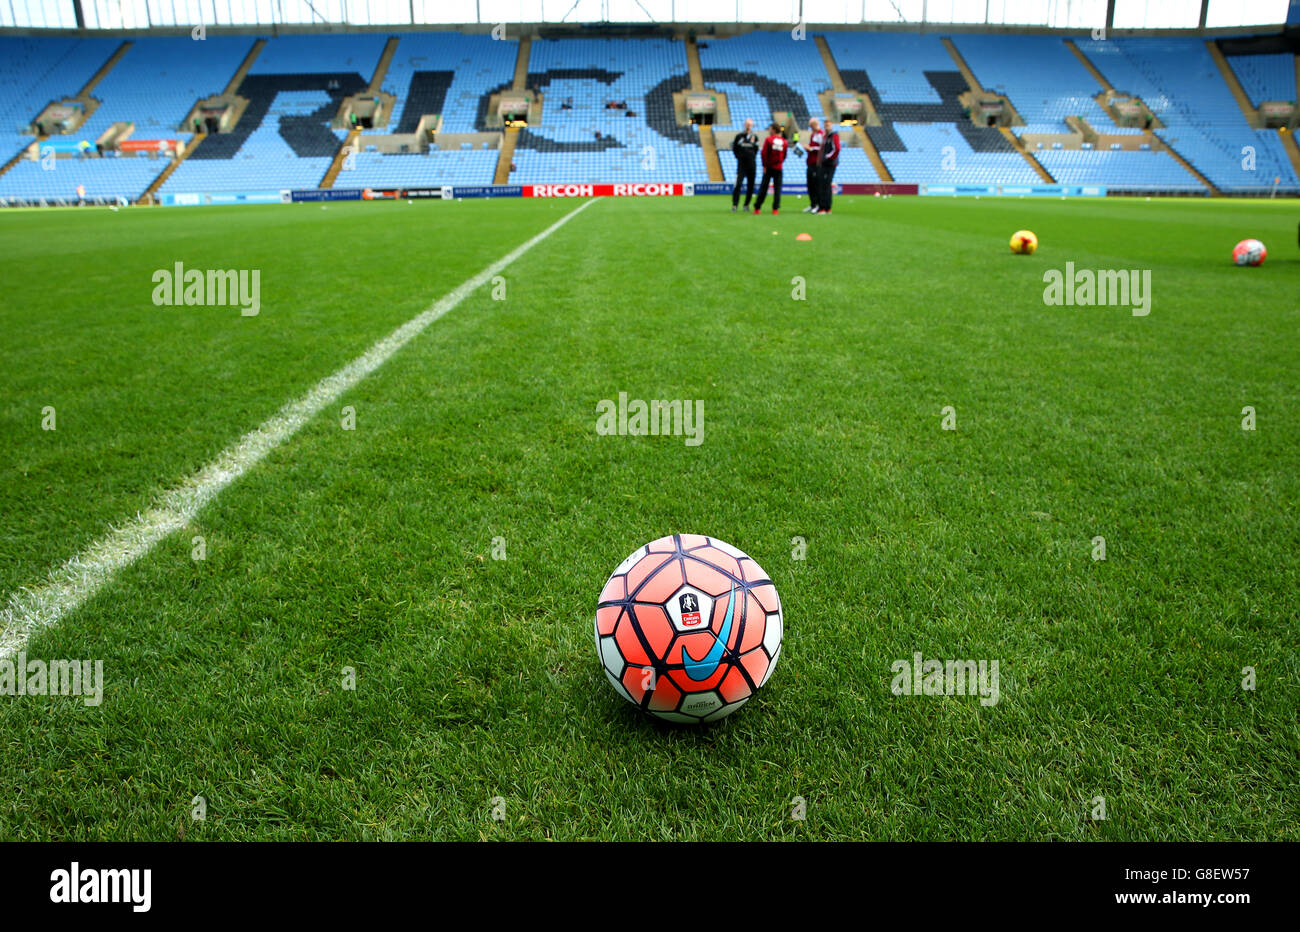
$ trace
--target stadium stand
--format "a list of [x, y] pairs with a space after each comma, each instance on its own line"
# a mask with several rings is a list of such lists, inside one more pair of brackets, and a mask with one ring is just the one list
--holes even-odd
[[825, 37], [848, 87], [860, 90], [845, 72], [868, 72], [876, 94], [876, 102], [892, 104], [941, 104], [943, 100], [927, 77], [926, 72], [957, 72], [955, 64], [938, 36], [873, 33], [827, 33]]
[[729, 132], [742, 130], [746, 119], [754, 119], [756, 131], [761, 132], [772, 120], [772, 110], [768, 98], [750, 84], [740, 84], [733, 81], [717, 80], [709, 83], [709, 88], [725, 93], [729, 106], [730, 122], [719, 121], [715, 125], [715, 129]]
[[[1141, 136], [1144, 130], [1134, 127], [1119, 127], [1094, 98], [1104, 90], [1059, 37], [974, 34], [956, 35], [953, 41], [985, 89], [1005, 95], [1026, 123], [1012, 128], [1015, 135], [1072, 133], [1065, 119], [1078, 116], [1097, 132], [1114, 136]], [[1065, 149], [1037, 148], [1031, 152], [1058, 183], [1076, 185], [1100, 185], [1131, 190], [1174, 193], [1201, 193], [1205, 188], [1167, 153], [1150, 151], [1069, 148]]]
[[329, 74], [340, 71], [355, 72], [368, 81], [377, 65], [387, 37], [377, 33], [363, 34], [342, 34], [284, 35], [268, 40], [267, 46], [252, 66], [249, 73], [253, 75], [278, 74]]
[[1006, 95], [1027, 125], [1012, 128], [1015, 133], [1062, 133], [1070, 131], [1065, 122], [1067, 116], [1081, 117], [1099, 131], [1109, 133], [1116, 131], [1113, 121], [1094, 98], [1103, 90], [1058, 37], [968, 34], [953, 36], [953, 41], [985, 88]]
[[[133, 37], [117, 64], [96, 84], [91, 95], [99, 104], [72, 134], [54, 136], [49, 142], [58, 148], [85, 140], [88, 149], [115, 123], [134, 123], [132, 139], [189, 139], [179, 126], [198, 97], [220, 91], [252, 41], [244, 38], [212, 37], [204, 46], [204, 55], [196, 55], [193, 41], [187, 38]], [[0, 92], [5, 120], [4, 147], [12, 153], [35, 139], [15, 131], [34, 120], [45, 105], [57, 99], [73, 97], [123, 42], [118, 39], [71, 40], [61, 37], [4, 37], [0, 39], [0, 54], [5, 64]], [[22, 160], [0, 179], [0, 196], [43, 198], [74, 198], [80, 185], [88, 197], [138, 197], [165, 166], [160, 159], [139, 155], [119, 158], [60, 158], [47, 165]]]
[[1117, 189], [1173, 193], [1204, 193], [1204, 187], [1166, 152], [1160, 151], [1044, 149], [1035, 151], [1035, 155], [1057, 182], [1072, 185], [1101, 185]]
[[498, 154], [496, 149], [457, 148], [452, 150], [431, 150], [427, 155], [415, 154], [383, 154], [362, 151], [356, 155], [355, 167], [341, 174], [335, 184], [336, 188], [373, 188], [430, 187], [444, 185], [477, 185], [490, 182], [495, 168]]
[[[216, 36], [204, 41], [203, 55], [196, 55], [193, 40], [177, 37], [135, 37], [121, 60], [94, 88], [94, 96], [103, 102], [73, 135], [93, 143], [116, 123], [134, 123], [130, 139], [189, 139], [193, 134], [182, 129], [183, 119], [199, 98], [220, 92], [250, 47], [252, 39]], [[138, 198], [165, 167], [164, 159], [140, 154], [55, 161], [53, 171], [45, 171], [38, 163], [22, 162], [0, 180], [0, 194], [45, 197], [69, 197], [79, 184], [85, 186], [87, 196]]]
[[497, 149], [470, 146], [445, 149], [435, 145], [422, 153], [381, 153], [365, 142], [368, 136], [414, 133], [425, 114], [441, 116], [441, 133], [474, 133], [479, 122], [481, 105], [494, 88], [511, 79], [518, 43], [493, 40], [490, 36], [447, 32], [401, 34], [395, 55], [381, 83], [381, 90], [395, 96], [394, 113], [388, 124], [362, 130], [359, 153], [346, 162], [333, 186], [340, 188], [428, 187], [447, 184], [471, 185], [491, 182], [497, 156]]
[[0, 178], [0, 197], [18, 197], [34, 199], [51, 199], [60, 198], [76, 201], [78, 186], [84, 186], [86, 197], [120, 197], [130, 200], [140, 195], [158, 175], [162, 168], [162, 161], [142, 157], [123, 158], [85, 158], [56, 159], [53, 170], [46, 170], [39, 161], [21, 161]]
[[846, 86], [868, 93], [883, 124], [865, 129], [895, 181], [925, 184], [1037, 184], [1042, 180], [996, 128], [977, 126], [970, 121], [957, 98], [969, 88], [939, 37], [845, 32], [826, 36]]
[[[321, 181], [346, 133], [342, 130], [325, 129], [328, 119], [337, 108], [338, 99], [325, 90], [275, 90], [263, 111], [251, 113], [251, 105], [239, 127], [243, 132], [208, 137], [162, 186], [163, 193], [249, 191], [269, 188], [313, 188]], [[243, 92], [254, 79], [251, 75], [240, 88]], [[257, 122], [249, 126], [250, 116]]]
[[251, 101], [233, 132], [208, 136], [162, 185], [163, 194], [316, 187], [322, 180], [348, 132], [328, 126], [344, 98], [366, 88], [387, 39], [381, 34], [352, 35], [284, 35], [270, 40], [236, 91]]
[[121, 38], [82, 38], [59, 36], [20, 36], [0, 35], [0, 150], [6, 160], [35, 138], [20, 131], [34, 120], [46, 105], [56, 100], [75, 96], [121, 44]]
[[[0, 35], [0, 165], [16, 156], [36, 138], [25, 131], [47, 104], [76, 95], [122, 44], [121, 38], [102, 38], [86, 39], [57, 35], [26, 36]], [[30, 172], [32, 168], [40, 169], [35, 162], [19, 162], [0, 177], [0, 196], [18, 196], [22, 198], [47, 198], [51, 196], [73, 196], [78, 184], [70, 174], [40, 178]], [[74, 135], [56, 136], [65, 142], [78, 142], [86, 137], [79, 132]], [[60, 159], [56, 171], [71, 160]]]
[[[726, 94], [731, 122], [719, 122], [715, 128], [729, 132], [740, 131], [746, 118], [753, 118], [760, 136], [775, 114], [791, 114], [800, 127], [806, 126], [810, 117], [826, 118], [818, 96], [831, 87], [830, 80], [812, 34], [802, 41], [792, 42], [789, 33], [760, 31], [743, 36], [699, 42], [702, 71], [706, 86]], [[837, 181], [873, 183], [880, 180], [862, 149], [847, 148], [853, 143], [852, 133], [845, 130], [840, 134], [844, 148], [837, 174]], [[724, 145], [719, 148], [719, 158], [725, 179], [735, 179], [736, 159]], [[804, 165], [792, 157], [787, 163], [787, 184], [803, 184]]]
[[[743, 123], [743, 118], [753, 116], [760, 127], [771, 120], [773, 113], [793, 112], [799, 126], [806, 126], [809, 116], [824, 116], [817, 96], [830, 88], [830, 82], [812, 35], [801, 41], [793, 41], [787, 31], [756, 31], [745, 35], [699, 42], [700, 59], [706, 85], [733, 94], [733, 87], [749, 87], [767, 104], [758, 114], [731, 106], [733, 117]], [[739, 123], [727, 128], [740, 129]], [[750, 107], [755, 102], [745, 101]]]
[[882, 148], [882, 156], [895, 179], [905, 179], [910, 182], [933, 184], [1041, 184], [1038, 176], [1017, 153], [977, 151], [968, 143], [968, 134], [961, 132], [962, 125], [953, 123], [911, 123], [895, 122], [892, 127], [901, 143], [898, 152]]
[[847, 131], [841, 130], [841, 138], [845, 141], [841, 153], [839, 167], [836, 172], [835, 178], [838, 183], [860, 183], [875, 184], [881, 180], [864, 149], [850, 147], [848, 143], [851, 136]]
[[441, 113], [444, 133], [474, 133], [478, 122], [480, 103], [492, 89], [511, 79], [518, 43], [493, 40], [487, 35], [466, 35], [448, 32], [401, 34], [397, 52], [382, 83], [382, 90], [397, 96], [398, 128], [366, 130], [362, 135], [389, 132], [411, 132], [423, 113]]
[[[693, 128], [676, 126], [671, 95], [689, 84], [684, 43], [658, 39], [559, 39], [533, 42], [527, 85], [545, 95], [543, 124], [520, 131], [515, 151], [511, 183], [618, 182], [652, 182], [708, 179], [703, 154]], [[626, 109], [608, 109], [609, 102], [626, 103]]]
[[116, 122], [134, 122], [133, 138], [189, 138], [193, 133], [181, 123], [199, 98], [221, 93], [252, 44], [252, 38], [214, 36], [203, 41], [202, 54], [196, 54], [195, 42], [187, 37], [133, 37], [125, 55], [97, 86], [93, 94], [104, 102], [82, 127], [81, 135], [92, 141]]
[[[695, 127], [678, 125], [672, 94], [690, 85], [686, 42], [661, 38], [543, 38], [532, 42], [526, 85], [545, 95], [541, 121], [519, 132], [508, 181], [518, 184], [559, 182], [706, 181], [708, 172]], [[197, 100], [223, 91], [256, 38], [209, 34], [199, 56], [188, 37], [0, 35], [0, 151], [13, 158], [36, 138], [23, 131], [48, 103], [74, 97], [126, 42], [130, 44], [90, 93], [97, 105], [77, 131], [50, 138], [50, 144], [73, 154], [117, 123], [134, 123], [132, 139], [191, 139], [181, 122]], [[366, 88], [389, 38], [387, 33], [283, 35], [269, 39], [236, 90], [251, 102], [232, 131], [205, 137], [162, 185], [162, 193], [254, 191], [317, 187], [333, 164], [348, 131], [330, 125], [344, 97]], [[972, 124], [959, 99], [967, 83], [939, 35], [835, 31], [821, 34], [847, 88], [867, 93], [882, 122], [865, 130], [895, 181], [924, 184], [1033, 184], [1042, 180], [999, 129]], [[380, 88], [396, 100], [390, 119], [360, 135], [360, 150], [335, 182], [337, 187], [418, 187], [491, 183], [500, 155], [494, 142], [452, 140], [425, 153], [382, 154], [367, 138], [414, 131], [423, 114], [441, 115], [441, 134], [500, 133], [486, 119], [491, 94], [510, 88], [520, 43], [455, 32], [402, 33]], [[1200, 36], [1147, 36], [1078, 41], [1077, 46], [1117, 90], [1139, 96], [1163, 124], [1155, 134], [1215, 186], [1228, 193], [1268, 193], [1277, 177], [1283, 192], [1300, 191], [1300, 180], [1276, 131], [1253, 129]], [[1006, 96], [1026, 123], [1012, 130], [1021, 138], [1070, 132], [1065, 118], [1078, 115], [1102, 135], [1133, 136], [1143, 130], [1118, 127], [1094, 98], [1102, 88], [1059, 36], [956, 33], [952, 45], [984, 88]], [[703, 37], [697, 44], [704, 85], [726, 95], [729, 120], [715, 125], [726, 140], [750, 116], [762, 128], [774, 113], [792, 113], [800, 126], [822, 111], [819, 96], [832, 84], [814, 34], [795, 42], [786, 31], [757, 31], [728, 38]], [[1169, 152], [1106, 147], [1036, 147], [1028, 149], [1058, 182], [1157, 192], [1204, 192], [1204, 186]], [[126, 156], [57, 158], [52, 171], [33, 160], [16, 160], [0, 177], [0, 197], [70, 198], [81, 184], [89, 197], [137, 197], [160, 176], [162, 158]], [[1227, 59], [1253, 104], [1297, 97], [1294, 58], [1287, 53], [1236, 54]], [[839, 182], [878, 182], [880, 178], [855, 134], [844, 127]], [[735, 161], [724, 141], [718, 158], [726, 179], [734, 179]], [[787, 181], [802, 182], [802, 163], [792, 162]], [[1256, 168], [1243, 168], [1244, 147], [1252, 147]]]
[[[1237, 193], [1264, 193], [1272, 188], [1274, 178], [1281, 178], [1280, 190], [1300, 191], [1300, 180], [1281, 150], [1275, 134], [1251, 128], [1200, 37], [1142, 37], [1090, 41], [1080, 46], [1089, 59], [1117, 90], [1138, 96], [1165, 126], [1155, 132], [1222, 191]], [[1255, 169], [1246, 168], [1245, 149], [1248, 145], [1255, 148]]]
[[1295, 57], [1287, 52], [1251, 55], [1236, 55], [1227, 59], [1251, 101], [1256, 107], [1266, 101], [1297, 102], [1297, 91]]

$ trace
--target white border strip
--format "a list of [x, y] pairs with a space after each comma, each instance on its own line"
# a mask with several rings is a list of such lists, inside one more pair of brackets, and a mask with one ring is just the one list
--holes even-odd
[[316, 384], [306, 394], [285, 404], [278, 412], [194, 474], [161, 495], [153, 507], [98, 540], [54, 570], [43, 584], [13, 592], [0, 612], [0, 659], [7, 659], [23, 648], [34, 631], [56, 624], [90, 598], [119, 571], [141, 558], [165, 537], [189, 524], [206, 504], [292, 436], [325, 407], [361, 381], [417, 335], [596, 201], [589, 200], [438, 300], [432, 306], [371, 346], [366, 352]]

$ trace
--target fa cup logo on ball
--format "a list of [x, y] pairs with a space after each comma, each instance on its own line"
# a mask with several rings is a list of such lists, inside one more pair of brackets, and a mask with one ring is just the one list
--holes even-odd
[[693, 627], [701, 624], [701, 616], [699, 612], [698, 598], [693, 593], [684, 593], [679, 600], [682, 622], [683, 626]]

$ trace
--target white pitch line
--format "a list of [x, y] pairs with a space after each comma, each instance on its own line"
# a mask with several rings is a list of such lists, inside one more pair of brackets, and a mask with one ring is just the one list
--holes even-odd
[[294, 434], [324, 408], [375, 370], [417, 335], [594, 202], [589, 200], [438, 300], [432, 306], [371, 346], [366, 352], [316, 384], [306, 394], [285, 404], [279, 411], [180, 484], [162, 494], [152, 508], [104, 536], [54, 570], [43, 584], [13, 592], [0, 612], [0, 659], [7, 659], [24, 647], [32, 632], [55, 624], [91, 597], [120, 570], [137, 561], [168, 535], [186, 526], [208, 502]]

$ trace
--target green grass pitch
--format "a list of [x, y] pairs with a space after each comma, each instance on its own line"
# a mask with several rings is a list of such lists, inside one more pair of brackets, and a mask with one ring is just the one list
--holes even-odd
[[[25, 646], [29, 657], [103, 659], [103, 705], [72, 697], [0, 696], [0, 839], [1300, 839], [1299, 608], [1300, 604], [1300, 263], [1296, 202], [840, 198], [833, 216], [731, 215], [725, 198], [598, 201], [504, 271], [504, 301], [480, 288], [93, 598]], [[566, 201], [501, 200], [179, 209], [3, 211], [0, 248], [7, 260], [0, 363], [0, 597], [32, 585], [367, 347], [576, 206]], [[605, 683], [591, 639], [595, 600], [609, 571], [638, 545], [675, 531], [711, 534], [746, 550], [770, 573], [783, 598], [787, 639], [773, 679], [747, 706], [717, 726], [685, 730], [648, 721]], [[180, 260], [189, 268], [261, 269], [261, 309], [153, 306], [151, 274]], [[893, 695], [892, 662], [923, 656], [999, 660], [1001, 698]], [[702, 400], [704, 439], [596, 435], [596, 403], [618, 397]], [[1044, 271], [1075, 268], [1151, 270], [1152, 310], [1044, 304]], [[1229, 251], [1244, 237], [1260, 237], [1272, 253], [1261, 269], [1234, 268]], [[1020, 227], [1039, 234], [1037, 255], [1012, 257], [1006, 241]], [[192, 560], [193, 536], [206, 539], [206, 560]]]

